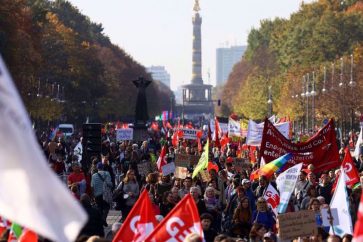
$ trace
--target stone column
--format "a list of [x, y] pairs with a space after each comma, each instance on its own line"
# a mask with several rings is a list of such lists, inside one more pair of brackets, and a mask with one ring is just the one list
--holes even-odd
[[199, 14], [200, 13], [196, 12], [193, 18], [193, 42], [192, 63], [192, 84], [199, 84], [199, 85], [203, 84], [202, 75], [202, 64], [201, 37], [201, 27], [202, 19]]

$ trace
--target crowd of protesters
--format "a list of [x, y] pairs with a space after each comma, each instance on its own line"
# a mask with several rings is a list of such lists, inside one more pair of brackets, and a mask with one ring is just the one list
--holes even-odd
[[[52, 169], [65, 182], [76, 199], [78, 199], [89, 216], [88, 222], [81, 232], [80, 241], [87, 236], [95, 236], [111, 239], [113, 234], [106, 235], [104, 231], [108, 225], [106, 219], [110, 209], [120, 210], [122, 219], [111, 227], [114, 235], [129, 213], [142, 191], [146, 189], [152, 202], [158, 221], [161, 221], [186, 194], [191, 194], [195, 201], [199, 212], [204, 235], [206, 241], [280, 241], [278, 237], [278, 224], [274, 214], [263, 197], [265, 190], [269, 183], [276, 187], [275, 180], [278, 174], [269, 179], [263, 176], [253, 182], [249, 179], [251, 172], [258, 168], [258, 162], [250, 162], [258, 159], [258, 149], [252, 155], [249, 149], [240, 149], [244, 141], [230, 142], [222, 147], [217, 147], [213, 141], [210, 146], [209, 160], [217, 166], [209, 170], [210, 180], [205, 182], [198, 176], [192, 179], [193, 167], [188, 167], [188, 176], [184, 179], [176, 178], [173, 174], [165, 176], [158, 172], [155, 164], [163, 146], [167, 147], [167, 163], [174, 162], [176, 154], [201, 155], [200, 145], [194, 141], [179, 139], [177, 145], [173, 147], [172, 140], [173, 129], [165, 130], [149, 130], [150, 138], [141, 142], [131, 141], [124, 141], [116, 142], [114, 132], [104, 132], [101, 154], [86, 161], [90, 166], [85, 166], [79, 155], [75, 154], [74, 149], [80, 141], [81, 134], [70, 137], [55, 137], [50, 140], [46, 134], [39, 135], [39, 141]], [[287, 212], [293, 212], [301, 210], [313, 210], [316, 215], [316, 224], [319, 233], [299, 240], [303, 241], [351, 241], [352, 235], [345, 235], [343, 239], [336, 236], [329, 236], [329, 227], [323, 227], [320, 209], [328, 206], [332, 198], [332, 186], [336, 178], [337, 169], [318, 173], [314, 172], [314, 167], [311, 165], [301, 170], [298, 181], [288, 206]], [[356, 220], [361, 191], [361, 187], [357, 186], [352, 189], [348, 189], [351, 216], [353, 225]], [[139, 173], [137, 165], [141, 162], [151, 162], [153, 169], [146, 176]], [[105, 201], [103, 194], [110, 191], [113, 195], [121, 191], [124, 195], [122, 201], [114, 200]], [[249, 165], [240, 170], [235, 167], [233, 161], [237, 158], [244, 159]], [[357, 168], [362, 170], [362, 160], [355, 160]], [[208, 137], [206, 132], [202, 139], [203, 144]], [[343, 148], [340, 150], [342, 158], [345, 152]], [[104, 183], [109, 187], [106, 192]], [[360, 181], [363, 182], [363, 174]]]

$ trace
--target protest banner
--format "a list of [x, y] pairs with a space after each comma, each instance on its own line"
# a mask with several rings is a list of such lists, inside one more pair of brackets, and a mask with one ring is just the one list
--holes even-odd
[[251, 163], [249, 162], [245, 159], [235, 158], [233, 162], [233, 165], [236, 171], [240, 173], [241, 172], [243, 171], [241, 170], [246, 170], [250, 168], [251, 167]]
[[[224, 119], [222, 118], [218, 118], [219, 122], [219, 125], [221, 130], [223, 134], [226, 134], [228, 131], [228, 119], [224, 118]], [[210, 126], [212, 134], [212, 136], [213, 136], [215, 129], [215, 121], [216, 120], [212, 119], [210, 121]]]
[[175, 164], [176, 163], [172, 162], [167, 164], [163, 166], [162, 167], [162, 173], [165, 177], [166, 176], [170, 174], [175, 172]]
[[240, 122], [232, 119], [233, 118], [229, 118], [228, 125], [228, 137], [241, 137], [242, 135], [241, 129]]
[[131, 128], [128, 128], [124, 129], [120, 129], [116, 130], [116, 140], [118, 141], [133, 140], [133, 129]]
[[279, 175], [276, 180], [277, 187], [280, 193], [280, 202], [278, 206], [278, 213], [284, 213], [286, 210], [292, 193], [295, 187], [298, 178], [302, 167], [302, 163], [300, 163], [288, 169]]
[[313, 164], [315, 168], [314, 171], [318, 173], [322, 171], [331, 169], [339, 166], [340, 164], [334, 124], [334, 121], [332, 120], [310, 139], [306, 142], [298, 143], [294, 143], [283, 136], [271, 122], [266, 119], [264, 127], [260, 153], [266, 163], [267, 163], [287, 153], [292, 153], [293, 157], [289, 162], [288, 167], [289, 167], [302, 162], [306, 165]]
[[293, 213], [280, 214], [278, 215], [279, 229], [279, 235], [281, 240], [292, 240], [301, 237], [316, 235], [317, 233], [317, 228], [315, 218], [315, 212], [312, 210], [302, 210], [304, 211], [292, 212]]
[[137, 165], [138, 173], [142, 176], [147, 176], [151, 171], [151, 163], [149, 162], [141, 162], [143, 163], [138, 163]]
[[197, 140], [197, 134], [198, 130], [197, 129], [193, 129], [184, 128], [180, 129], [183, 133], [183, 138], [187, 140]]
[[[249, 120], [247, 134], [247, 138], [246, 143], [247, 145], [256, 146], [260, 146], [262, 138], [264, 126], [264, 122], [260, 123], [257, 123], [251, 120]], [[288, 139], [289, 137], [290, 123], [288, 122], [284, 122], [282, 123], [274, 124], [274, 125], [277, 129], [284, 137]]]
[[187, 171], [188, 171], [186, 167], [182, 167], [176, 166], [175, 170], [175, 174], [174, 174], [176, 178], [183, 179], [185, 179], [187, 176]]

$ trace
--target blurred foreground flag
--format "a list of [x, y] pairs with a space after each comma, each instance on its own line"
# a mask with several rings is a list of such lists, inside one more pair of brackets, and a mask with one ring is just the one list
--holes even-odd
[[29, 119], [20, 97], [10, 76], [6, 69], [1, 56], [0, 57], [0, 145], [0, 214], [8, 219], [29, 229], [51, 240], [61, 242], [74, 241], [87, 220], [87, 216], [80, 204], [72, 197], [66, 186], [62, 184], [58, 177], [51, 171], [37, 142]]

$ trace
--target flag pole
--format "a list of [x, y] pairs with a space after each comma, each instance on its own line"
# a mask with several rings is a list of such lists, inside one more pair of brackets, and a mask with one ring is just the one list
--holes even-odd
[[336, 235], [335, 232], [333, 224], [333, 221], [334, 219], [331, 212], [330, 206], [328, 206], [328, 210], [327, 211], [329, 216], [328, 217], [329, 223], [332, 229], [334, 237]]

